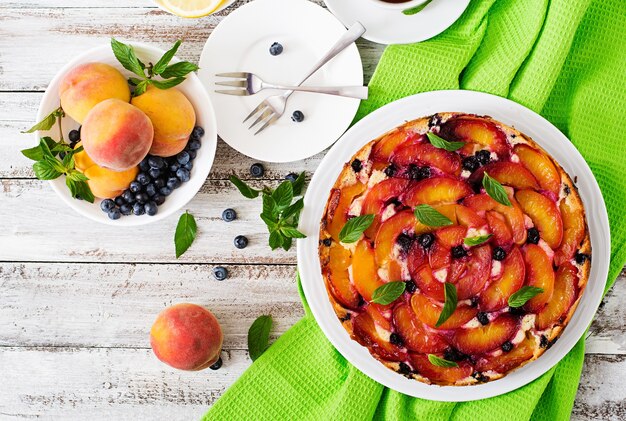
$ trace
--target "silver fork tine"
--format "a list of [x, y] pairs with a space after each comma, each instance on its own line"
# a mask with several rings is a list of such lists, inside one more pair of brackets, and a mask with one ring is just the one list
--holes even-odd
[[233, 87], [237, 87], [246, 88], [248, 84], [246, 80], [237, 80], [235, 81], [231, 81], [215, 82], [215, 85]]
[[264, 110], [264, 112], [260, 114], [256, 120], [249, 126], [249, 130], [250, 129], [257, 124], [262, 121], [274, 114], [273, 110], [269, 107], [268, 108]]
[[225, 73], [219, 73], [214, 76], [223, 77], [241, 78], [245, 78], [247, 77], [247, 73], [245, 72], [229, 72]]
[[229, 90], [215, 90], [214, 92], [222, 94], [225, 94], [239, 96], [248, 96], [249, 94], [247, 90], [245, 89], [233, 89]]
[[259, 112], [264, 109], [268, 106], [266, 102], [264, 101], [263, 101], [241, 122], [244, 123], [249, 119]]
[[266, 128], [273, 124], [279, 117], [278, 115], [274, 114], [273, 117], [272, 117], [266, 121], [264, 125], [255, 132], [254, 135], [256, 135], [258, 134]]

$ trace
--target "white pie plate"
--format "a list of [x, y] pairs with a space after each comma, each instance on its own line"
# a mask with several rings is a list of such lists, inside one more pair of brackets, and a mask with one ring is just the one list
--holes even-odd
[[[196, 124], [204, 128], [205, 134], [202, 138], [202, 146], [197, 152], [190, 180], [171, 193], [159, 208], [156, 216], [141, 215], [143, 216], [128, 215], [116, 220], [109, 219], [106, 213], [101, 210], [99, 205], [100, 199], [96, 198], [94, 204], [72, 198], [65, 182], [65, 175], [50, 181], [52, 188], [65, 203], [81, 215], [98, 222], [118, 226], [132, 226], [148, 224], [163, 219], [176, 212], [188, 203], [200, 189], [209, 173], [213, 163], [217, 142], [217, 130], [214, 109], [208, 96], [196, 74], [190, 73], [184, 82], [176, 87], [186, 96], [193, 105], [196, 115]], [[41, 101], [37, 115], [38, 122], [59, 106], [58, 90], [61, 79], [68, 71], [80, 64], [91, 62], [101, 62], [111, 65], [119, 70], [127, 77], [132, 75], [117, 62], [109, 44], [89, 50], [73, 59], [58, 72], [50, 83]], [[157, 61], [166, 51], [141, 43], [129, 42], [133, 47], [139, 59], [145, 63]], [[78, 124], [67, 115], [63, 120], [64, 139], [67, 139], [70, 130], [78, 128]], [[55, 141], [59, 139], [58, 124], [50, 130], [36, 132], [37, 142], [41, 136], [51, 136]], [[172, 62], [180, 61], [175, 57]]]
[[[516, 389], [538, 378], [561, 360], [574, 346], [590, 324], [602, 297], [608, 272], [610, 249], [610, 237], [607, 213], [601, 192], [591, 171], [584, 159], [569, 140], [551, 123], [536, 113], [510, 100], [480, 92], [451, 90], [421, 93], [391, 103], [370, 114], [347, 131], [327, 154], [316, 171], [307, 190], [299, 227], [308, 237], [298, 241], [297, 255], [303, 289], [308, 303], [316, 320], [325, 334], [338, 351], [351, 363], [374, 380], [392, 389], [410, 396], [439, 401], [468, 401], [493, 397]], [[322, 276], [318, 255], [319, 225], [329, 193], [345, 163], [366, 143], [408, 120], [430, 115], [437, 112], [464, 112], [490, 116], [530, 136], [558, 161], [573, 179], [577, 176], [577, 185], [586, 209], [591, 238], [593, 256], [589, 281], [576, 311], [559, 340], [538, 359], [498, 380], [473, 386], [445, 386], [429, 385], [405, 378], [384, 366], [369, 354], [367, 349], [351, 339], [339, 321], [330, 303]]]

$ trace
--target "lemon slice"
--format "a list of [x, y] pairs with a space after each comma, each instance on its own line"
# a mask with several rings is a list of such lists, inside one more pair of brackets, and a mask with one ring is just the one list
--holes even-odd
[[171, 12], [181, 17], [190, 18], [195, 18], [208, 15], [215, 11], [225, 0], [161, 0], [162, 5]]

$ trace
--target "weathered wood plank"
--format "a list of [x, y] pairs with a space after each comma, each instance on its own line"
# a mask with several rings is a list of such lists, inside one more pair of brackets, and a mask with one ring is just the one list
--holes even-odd
[[225, 335], [225, 347], [229, 349], [247, 349], [247, 330], [254, 320], [262, 314], [271, 314], [275, 322], [273, 334], [279, 336], [304, 315], [295, 281], [295, 266], [236, 265], [228, 267], [230, 278], [221, 282], [214, 279], [211, 265], [73, 264], [6, 264], [0, 265], [0, 335], [0, 346], [50, 346], [149, 348], [149, 330], [157, 314], [167, 306], [182, 302], [190, 302], [203, 305], [210, 309], [220, 321]]
[[[88, 49], [108, 43], [111, 36], [127, 41], [143, 42], [167, 49], [176, 39], [181, 38], [185, 41], [178, 52], [179, 58], [197, 62], [205, 42], [215, 26], [220, 22], [226, 12], [199, 19], [183, 19], [154, 8], [91, 8], [88, 13], [82, 8], [52, 8], [48, 9], [28, 8], [2, 9], [0, 32], [0, 49], [3, 53], [0, 57], [0, 91], [43, 91], [56, 72], [72, 58]], [[370, 75], [384, 47], [365, 41], [359, 41], [358, 46], [364, 62], [366, 74]], [[32, 65], [41, 62], [41, 51], [46, 51], [45, 65]]]
[[[98, 419], [154, 419], [183, 420], [196, 419], [243, 373], [250, 363], [246, 351], [223, 351], [224, 366], [219, 371], [184, 372], [173, 370], [159, 362], [148, 349], [56, 348], [9, 348], [0, 348], [0, 370], [3, 374], [3, 384], [11, 384], [0, 396], [0, 414], [1, 418], [18, 419], [34, 418], [71, 420]], [[626, 368], [626, 356], [588, 355], [572, 416], [572, 420], [623, 420], [626, 416], [626, 389], [623, 379]]]

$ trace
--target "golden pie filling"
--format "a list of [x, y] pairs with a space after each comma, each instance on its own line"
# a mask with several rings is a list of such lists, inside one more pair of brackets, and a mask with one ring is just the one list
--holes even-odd
[[454, 113], [441, 113], [409, 122], [364, 145], [345, 165], [328, 199], [320, 229], [319, 257], [326, 287], [337, 315], [350, 335], [386, 366], [416, 381], [445, 385], [470, 385], [499, 378], [538, 357], [555, 342], [573, 314], [587, 282], [590, 267], [591, 249], [584, 208], [575, 185], [562, 168], [530, 138], [490, 117]]

